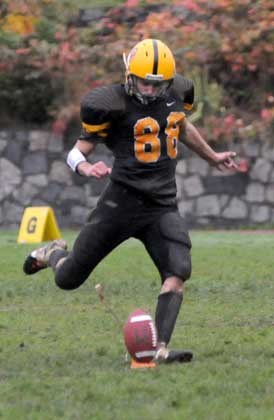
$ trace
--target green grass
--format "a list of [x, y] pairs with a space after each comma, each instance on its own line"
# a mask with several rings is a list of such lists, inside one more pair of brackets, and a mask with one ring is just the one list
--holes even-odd
[[[65, 292], [55, 287], [51, 270], [45, 270], [32, 277], [24, 276], [20, 268], [25, 256], [34, 246], [15, 243], [17, 233], [0, 231], [0, 238], [0, 418], [7, 420], [21, 419], [138, 420], [196, 420], [204, 419], [267, 420], [273, 419], [274, 405], [274, 316], [273, 312], [274, 290], [274, 235], [258, 233], [216, 232], [192, 232], [193, 250], [193, 275], [188, 284], [184, 303], [171, 344], [175, 348], [191, 348], [196, 355], [192, 364], [177, 366], [162, 366], [146, 371], [132, 371], [126, 361], [122, 335], [112, 317], [99, 302], [94, 290], [95, 283], [102, 282], [105, 286], [106, 298], [123, 322], [134, 308], [141, 307], [153, 313], [159, 288], [158, 274], [140, 243], [133, 240], [126, 243], [106, 258], [82, 287], [75, 291]], [[63, 236], [72, 244], [76, 233], [66, 231]]]

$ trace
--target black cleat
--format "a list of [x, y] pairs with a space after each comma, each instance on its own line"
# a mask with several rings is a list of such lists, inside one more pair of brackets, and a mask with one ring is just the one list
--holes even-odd
[[48, 267], [49, 259], [52, 252], [59, 249], [63, 250], [67, 250], [67, 245], [64, 240], [60, 239], [61, 240], [56, 240], [43, 247], [37, 249], [27, 256], [23, 265], [23, 270], [25, 274], [30, 275], [34, 274], [39, 271]]
[[164, 363], [166, 363], [167, 364], [176, 362], [181, 363], [190, 363], [193, 357], [193, 353], [190, 351], [171, 351], [173, 350], [169, 351], [168, 355], [166, 359], [164, 359]]
[[154, 361], [159, 364], [169, 364], [177, 362], [178, 363], [190, 363], [193, 357], [193, 353], [191, 351], [185, 350], [169, 350], [165, 347], [160, 347], [157, 351], [155, 356]]
[[45, 265], [40, 265], [36, 258], [32, 257], [31, 254], [26, 257], [26, 258], [23, 265], [23, 270], [25, 274], [30, 275], [34, 274], [39, 271], [46, 268], [48, 267]]

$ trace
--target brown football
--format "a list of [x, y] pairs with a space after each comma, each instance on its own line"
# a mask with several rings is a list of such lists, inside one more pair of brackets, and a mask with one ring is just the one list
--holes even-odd
[[155, 354], [157, 343], [157, 332], [154, 321], [150, 315], [146, 312], [141, 309], [135, 309], [129, 316], [124, 326], [124, 339], [126, 347], [129, 353], [135, 361], [144, 362], [150, 362], [153, 358]]

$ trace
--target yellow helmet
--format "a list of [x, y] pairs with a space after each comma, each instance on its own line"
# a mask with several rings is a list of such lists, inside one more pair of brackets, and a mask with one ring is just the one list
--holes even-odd
[[[171, 84], [175, 75], [175, 61], [172, 53], [170, 50], [162, 41], [154, 39], [145, 39], [134, 46], [126, 58], [124, 53], [124, 61], [126, 69], [126, 81], [125, 86], [126, 90], [129, 95], [135, 95], [143, 103], [149, 102], [165, 95], [168, 88]], [[138, 91], [136, 85], [136, 78], [143, 79], [152, 84], [157, 84], [159, 87], [159, 91], [155, 97], [151, 98], [144, 98]]]

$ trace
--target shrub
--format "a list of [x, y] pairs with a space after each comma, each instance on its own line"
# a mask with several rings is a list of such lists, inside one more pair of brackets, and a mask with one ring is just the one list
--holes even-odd
[[[274, 112], [272, 88], [274, 80], [274, 12], [271, 0], [218, 0], [211, 2], [204, 0], [174, 0], [168, 5], [159, 5], [155, 0], [127, 1], [122, 5], [105, 10], [103, 19], [81, 22], [81, 14], [73, 8], [74, 2], [66, 0], [66, 6], [62, 8], [63, 3], [56, 0], [30, 0], [26, 1], [4, 0], [1, 12], [0, 51], [2, 59], [0, 66], [0, 78], [1, 82], [0, 103], [5, 111], [25, 120], [26, 116], [24, 109], [28, 109], [27, 120], [40, 123], [55, 120], [54, 127], [65, 128], [70, 119], [75, 117], [81, 96], [88, 90], [101, 84], [120, 81], [123, 73], [122, 54], [143, 37], [155, 37], [163, 39], [175, 53], [178, 71], [192, 77], [195, 81], [199, 111], [195, 117], [214, 141], [227, 140], [231, 136], [244, 137], [245, 127], [253, 126], [249, 133], [260, 132], [262, 124], [273, 131]], [[70, 15], [74, 9], [75, 16]]]

